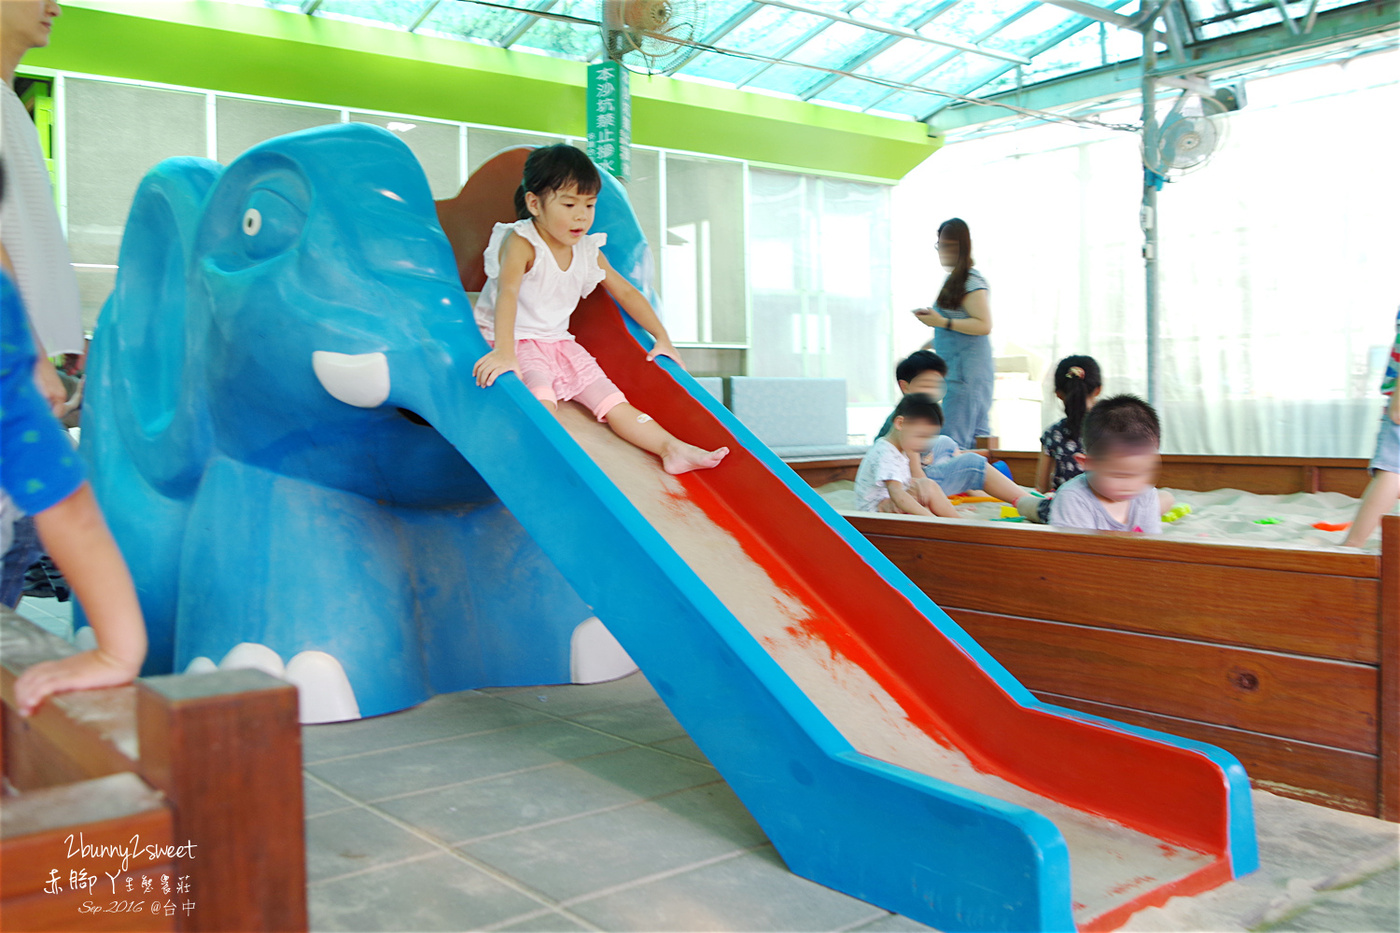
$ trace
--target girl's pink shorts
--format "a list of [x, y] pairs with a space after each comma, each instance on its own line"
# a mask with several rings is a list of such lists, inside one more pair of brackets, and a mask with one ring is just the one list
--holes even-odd
[[516, 340], [516, 353], [521, 379], [535, 397], [547, 402], [575, 400], [589, 409], [601, 423], [613, 407], [626, 402], [625, 396], [607, 376], [593, 357], [572, 338], [553, 341], [539, 341], [532, 339]]

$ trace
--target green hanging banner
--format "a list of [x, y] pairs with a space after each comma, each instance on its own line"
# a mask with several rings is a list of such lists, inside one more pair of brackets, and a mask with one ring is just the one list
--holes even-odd
[[630, 174], [630, 139], [631, 129], [629, 72], [619, 62], [608, 61], [588, 66], [587, 115], [587, 150], [590, 157], [601, 167], [620, 180], [627, 181]]

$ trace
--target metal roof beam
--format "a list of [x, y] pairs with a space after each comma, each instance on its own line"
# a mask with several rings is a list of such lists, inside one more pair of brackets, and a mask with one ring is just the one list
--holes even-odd
[[414, 33], [426, 20], [437, 7], [442, 0], [430, 0], [420, 12], [413, 22], [408, 28], [408, 33]]
[[763, 4], [823, 18], [869, 30], [925, 43], [951, 48], [1017, 64], [1028, 64], [1029, 60], [1013, 54], [984, 48], [972, 44], [926, 36], [913, 30], [868, 20], [863, 20], [785, 0], [756, 0]]
[[557, 4], [558, 0], [546, 0], [521, 18], [516, 25], [500, 42], [501, 48], [508, 48], [522, 37], [541, 20], [539, 16], [529, 14], [546, 12], [550, 10]]
[[[1078, 20], [1071, 20], [1069, 25], [1052, 34], [1031, 50], [1032, 59], [1064, 41], [1086, 28], [1093, 20], [1089, 18], [1082, 18]], [[953, 99], [946, 99], [940, 105], [919, 118], [920, 122], [926, 122], [955, 103]], [[1012, 69], [1005, 66], [986, 78], [979, 87], [991, 82]], [[1124, 5], [1130, 0], [1112, 0], [1109, 12]], [[962, 92], [964, 96], [971, 96], [976, 90], [975, 86]], [[1018, 86], [1014, 94], [1022, 91], [1018, 75]]]
[[[708, 46], [713, 46], [722, 38], [727, 35], [762, 8], [762, 3], [752, 2], [733, 14], [724, 22], [703, 39], [703, 45]], [[675, 65], [663, 73], [668, 76], [674, 75], [701, 54], [704, 49], [697, 49], [684, 57]]]
[[[1112, 25], [1141, 33], [1146, 31], [1149, 25], [1155, 17], [1155, 11], [1147, 3], [1139, 13], [1131, 17], [1117, 12], [1115, 8], [1106, 8], [1080, 0], [1040, 0], [1045, 4], [1055, 6], [1080, 15]], [[1167, 38], [1163, 35], [1160, 40], [1164, 42]]]
[[[851, 70], [860, 67], [901, 41], [901, 37], [887, 36], [865, 52], [844, 64], [842, 69]], [[927, 12], [908, 24], [908, 28], [917, 29], [931, 22], [962, 0], [950, 0]], [[798, 94], [800, 99], [809, 100], [840, 80], [841, 76], [829, 76], [809, 86]], [[997, 29], [1028, 11], [1034, 9], [1038, 4], [1030, 3], [1020, 12], [998, 24]], [[987, 32], [973, 40], [979, 41], [992, 33]]]
[[[1158, 75], [1205, 73], [1235, 70], [1260, 61], [1304, 54], [1329, 46], [1354, 42], [1396, 31], [1400, 16], [1400, 0], [1376, 0], [1376, 2], [1339, 8], [1318, 14], [1313, 33], [1293, 36], [1271, 24], [1263, 28], [1221, 36], [1200, 42], [1188, 48], [1188, 61], [1169, 63], [1157, 71]], [[1058, 78], [1025, 88], [1022, 92], [1009, 91], [990, 96], [986, 104], [957, 103], [937, 111], [937, 129], [945, 132], [1000, 119], [1008, 113], [993, 102], [1002, 99], [1025, 108], [1052, 111], [1103, 98], [1135, 95], [1141, 87], [1141, 60], [1134, 59]]]
[[[909, 81], [914, 84], [927, 75], [940, 68], [961, 53], [953, 52], [941, 56], [911, 77]], [[1032, 9], [1039, 4], [1031, 4], [999, 23], [991, 29], [974, 38], [976, 42], [991, 36]], [[896, 92], [890, 91], [862, 108], [863, 112], [873, 109]]]
[[[785, 60], [804, 45], [836, 23], [828, 18], [809, 30], [778, 52], [777, 57]], [[735, 88], [741, 88], [775, 66], [771, 63], [763, 65], [747, 74], [735, 84]], [[865, 0], [848, 0], [842, 11], [847, 13], [860, 6]]]

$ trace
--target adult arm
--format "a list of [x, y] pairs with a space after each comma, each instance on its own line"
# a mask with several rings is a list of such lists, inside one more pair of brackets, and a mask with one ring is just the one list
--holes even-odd
[[970, 316], [964, 319], [949, 318], [934, 308], [925, 308], [917, 309], [913, 312], [920, 321], [933, 328], [944, 328], [968, 335], [990, 335], [992, 324], [988, 291], [985, 287], [966, 293], [962, 305], [963, 310]]
[[493, 316], [495, 347], [474, 364], [473, 374], [479, 386], [491, 386], [498, 377], [506, 372], [518, 370], [515, 348], [515, 324], [517, 313], [519, 289], [523, 276], [535, 258], [534, 247], [522, 237], [511, 233], [501, 246], [500, 271], [497, 296]]
[[655, 342], [646, 358], [649, 362], [660, 356], [668, 356], [685, 369], [685, 365], [658, 316], [648, 300], [635, 286], [612, 267], [601, 251], [598, 255], [599, 266], [606, 273], [602, 285], [619, 305], [645, 330], [654, 338]]

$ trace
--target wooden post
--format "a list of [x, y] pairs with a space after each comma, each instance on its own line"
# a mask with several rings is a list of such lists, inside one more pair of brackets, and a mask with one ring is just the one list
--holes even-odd
[[1400, 822], [1400, 515], [1390, 514], [1382, 518], [1381, 587], [1379, 654], [1380, 667], [1379, 672], [1380, 685], [1378, 703], [1379, 750], [1378, 787], [1379, 817], [1394, 822]]
[[190, 877], [190, 896], [198, 906], [180, 928], [191, 931], [293, 931], [306, 929], [303, 799], [297, 689], [257, 670], [232, 670], [196, 677], [177, 675], [146, 678], [138, 683], [137, 718], [143, 777], [176, 801], [174, 830], [177, 843], [194, 843], [193, 856], [178, 863], [181, 873]]

